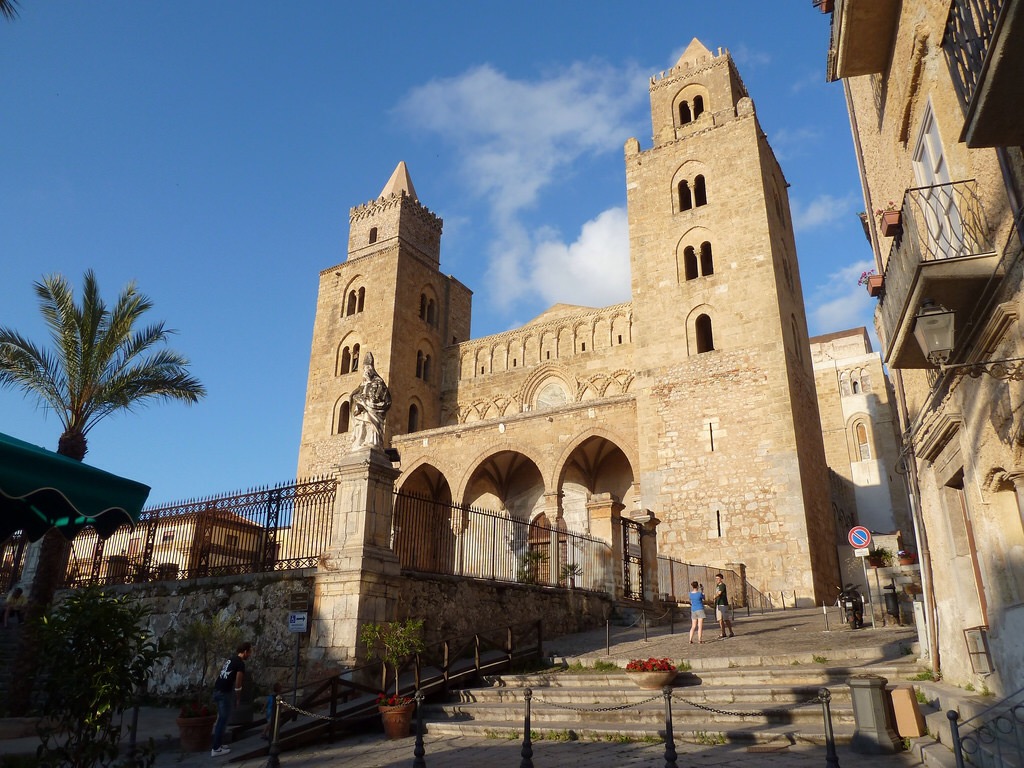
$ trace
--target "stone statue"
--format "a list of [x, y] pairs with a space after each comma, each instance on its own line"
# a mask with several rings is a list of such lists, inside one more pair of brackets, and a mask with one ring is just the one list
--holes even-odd
[[353, 433], [352, 450], [368, 447], [383, 448], [383, 438], [385, 417], [392, 404], [390, 391], [381, 376], [376, 372], [372, 353], [368, 352], [364, 355], [363, 368], [363, 380], [360, 386], [350, 394], [350, 398]]

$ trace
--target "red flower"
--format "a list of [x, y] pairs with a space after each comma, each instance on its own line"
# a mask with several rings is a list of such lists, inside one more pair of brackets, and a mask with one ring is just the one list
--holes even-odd
[[394, 694], [389, 695], [381, 692], [376, 699], [378, 706], [404, 706], [409, 704], [413, 701], [411, 698]]
[[197, 702], [189, 702], [181, 706], [179, 718], [192, 718], [209, 717], [212, 713], [208, 705]]
[[657, 671], [676, 671], [676, 667], [669, 658], [656, 658], [652, 657], [647, 659], [633, 659], [629, 661], [626, 667], [626, 671], [642, 671], [646, 672]]

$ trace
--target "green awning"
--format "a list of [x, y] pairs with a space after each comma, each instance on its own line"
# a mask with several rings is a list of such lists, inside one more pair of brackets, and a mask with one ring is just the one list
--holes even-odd
[[121, 525], [136, 522], [151, 490], [148, 486], [110, 473], [0, 433], [0, 542], [19, 530], [24, 530], [30, 541], [38, 540], [51, 528], [55, 527], [70, 540], [82, 527], [93, 526], [102, 538], [108, 537]]

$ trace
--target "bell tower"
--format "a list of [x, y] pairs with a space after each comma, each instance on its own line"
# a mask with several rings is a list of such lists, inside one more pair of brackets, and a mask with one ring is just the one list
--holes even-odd
[[636, 138], [625, 142], [625, 155], [638, 387], [637, 403], [644, 507], [663, 510], [658, 546], [672, 556], [699, 553], [706, 563], [742, 562], [768, 576], [767, 583], [784, 583], [783, 562], [798, 550], [807, 588], [826, 595], [826, 581], [836, 573], [835, 547], [808, 548], [810, 533], [834, 541], [825, 462], [785, 178], [756, 116], [754, 105], [728, 52], [714, 53], [694, 38], [673, 68], [650, 79], [653, 147], [642, 151]]
[[443, 221], [420, 202], [405, 163], [400, 161], [376, 199], [351, 209], [347, 258], [343, 263], [321, 271], [298, 465], [298, 477], [331, 472], [351, 444], [351, 424], [348, 397], [360, 384], [362, 357], [372, 351], [376, 368], [391, 390], [393, 403], [386, 420], [385, 443], [393, 436], [435, 427], [440, 424], [441, 361], [445, 346], [469, 338], [472, 293], [457, 280], [440, 272], [440, 243]]

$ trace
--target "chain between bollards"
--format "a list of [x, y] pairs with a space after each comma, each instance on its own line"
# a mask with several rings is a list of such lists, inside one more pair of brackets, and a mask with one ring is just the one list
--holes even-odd
[[672, 687], [667, 685], [662, 688], [665, 705], [665, 768], [677, 768], [677, 753], [675, 748], [673, 728], [672, 709]]
[[423, 740], [423, 719], [422, 708], [424, 697], [422, 691], [417, 690], [414, 697], [416, 709], [416, 735], [414, 751], [414, 759], [412, 764], [413, 768], [426, 768], [426, 763], [424, 758], [425, 750]]
[[840, 768], [839, 762], [836, 750], [830, 707], [831, 694], [829, 689], [824, 687], [818, 690], [818, 697], [822, 704], [826, 747], [826, 768]]
[[531, 709], [532, 689], [526, 688], [524, 692], [525, 704], [524, 731], [523, 743], [521, 753], [522, 759], [520, 764], [520, 768], [533, 768], [532, 754], [533, 755], [531, 736]]

